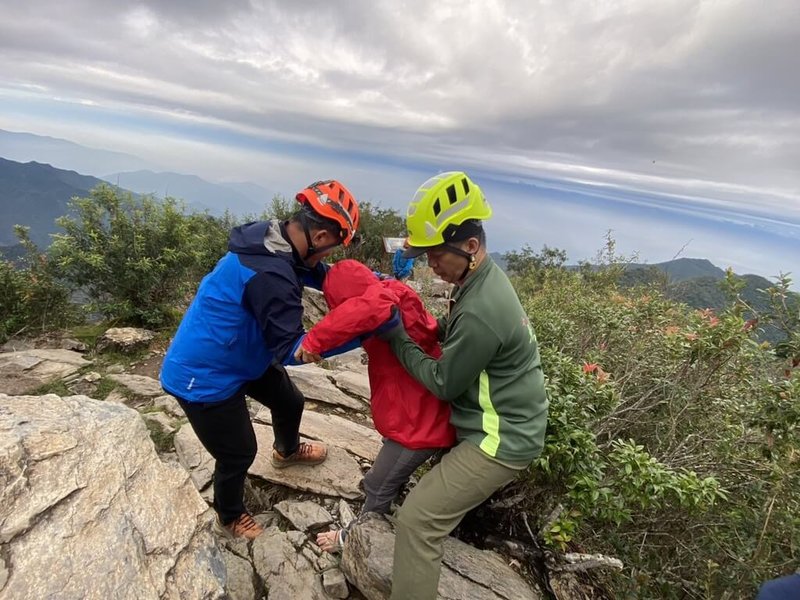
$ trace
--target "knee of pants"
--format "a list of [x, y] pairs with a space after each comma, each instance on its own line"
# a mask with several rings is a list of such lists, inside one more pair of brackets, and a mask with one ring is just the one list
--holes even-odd
[[373, 469], [370, 469], [364, 476], [362, 483], [365, 492], [370, 495], [377, 495], [380, 486], [380, 482], [378, 481]]
[[235, 452], [233, 452], [224, 457], [224, 462], [233, 463], [246, 469], [250, 467], [254, 461], [257, 453], [257, 444], [255, 438], [244, 437], [238, 440]]

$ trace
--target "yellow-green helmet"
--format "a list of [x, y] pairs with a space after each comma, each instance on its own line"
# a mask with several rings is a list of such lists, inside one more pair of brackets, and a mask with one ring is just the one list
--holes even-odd
[[432, 177], [420, 186], [408, 207], [406, 221], [408, 232], [407, 244], [413, 248], [428, 248], [449, 242], [449, 235], [466, 220], [485, 220], [491, 217], [492, 210], [479, 187], [471, 181], [464, 172], [446, 172]]

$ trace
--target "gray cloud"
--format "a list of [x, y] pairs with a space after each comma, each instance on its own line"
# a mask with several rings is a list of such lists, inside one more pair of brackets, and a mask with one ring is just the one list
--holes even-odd
[[800, 52], [800, 13], [794, 0], [714, 2], [689, 0], [532, 3], [526, 1], [286, 2], [213, 1], [79, 2], [1, 0], [4, 18], [0, 24], [0, 70], [5, 74], [1, 92], [95, 103], [99, 108], [234, 131], [258, 139], [290, 140], [414, 161], [455, 162], [526, 176], [547, 174], [696, 195], [708, 194], [739, 205], [760, 204], [771, 211], [783, 203], [800, 216], [800, 75], [796, 57]]

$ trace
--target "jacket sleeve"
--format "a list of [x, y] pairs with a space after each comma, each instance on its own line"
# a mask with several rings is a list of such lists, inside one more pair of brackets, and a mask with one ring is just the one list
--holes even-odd
[[256, 318], [267, 346], [277, 362], [284, 362], [300, 337], [305, 333], [302, 322], [303, 310], [301, 292], [295, 274], [291, 271], [269, 271], [259, 273], [250, 279], [245, 286], [244, 303]]
[[500, 339], [479, 316], [468, 313], [462, 313], [451, 323], [448, 337], [444, 340], [441, 357], [437, 360], [428, 355], [400, 328], [389, 340], [393, 351], [406, 370], [435, 396], [447, 401], [451, 401], [466, 391], [471, 384], [475, 382], [497, 352], [500, 346]]
[[390, 318], [392, 306], [397, 305], [399, 300], [394, 293], [380, 285], [370, 285], [363, 295], [350, 298], [332, 310], [311, 329], [303, 342], [303, 346], [306, 350], [317, 353], [322, 353], [337, 347], [359, 336], [370, 333]]
[[444, 339], [445, 334], [448, 321], [448, 317], [441, 317], [437, 319], [437, 332], [438, 339], [441, 343]]

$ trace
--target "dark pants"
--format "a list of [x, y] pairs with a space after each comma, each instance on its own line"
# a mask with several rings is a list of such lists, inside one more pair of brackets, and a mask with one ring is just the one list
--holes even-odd
[[245, 398], [246, 394], [270, 409], [275, 440], [274, 447], [280, 454], [287, 456], [296, 452], [299, 444], [299, 428], [305, 399], [290, 379], [284, 368], [272, 366], [259, 379], [249, 382], [229, 398], [218, 402], [194, 403], [177, 398], [199, 440], [215, 460], [214, 483], [214, 508], [223, 524], [228, 524], [245, 512], [244, 501], [244, 487], [247, 471], [257, 455], [257, 443]]
[[363, 483], [366, 499], [362, 509], [362, 513], [373, 512], [384, 514], [389, 513], [391, 504], [417, 468], [442, 449], [435, 448], [425, 449], [410, 449], [390, 439], [384, 439], [383, 444], [372, 466], [363, 479]]

